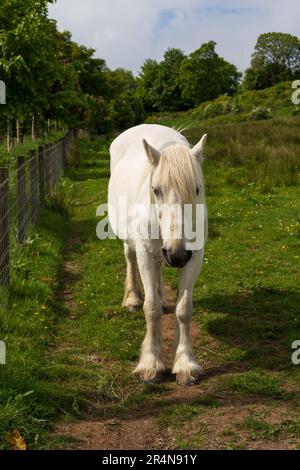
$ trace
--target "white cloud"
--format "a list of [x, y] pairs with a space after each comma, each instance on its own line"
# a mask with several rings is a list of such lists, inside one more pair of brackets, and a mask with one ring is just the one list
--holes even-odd
[[218, 44], [218, 51], [226, 59], [236, 64], [242, 70], [248, 66], [257, 37], [263, 32], [280, 31], [299, 35], [300, 2], [296, 0], [286, 0], [282, 2], [278, 0], [202, 0], [87, 0], [58, 0], [56, 4], [49, 7], [50, 16], [58, 20], [59, 29], [71, 30], [74, 40], [97, 50], [96, 55], [105, 59], [110, 68], [123, 67], [137, 72], [146, 58], [161, 58], [168, 47], [178, 47], [189, 53], [208, 40], [215, 40]]

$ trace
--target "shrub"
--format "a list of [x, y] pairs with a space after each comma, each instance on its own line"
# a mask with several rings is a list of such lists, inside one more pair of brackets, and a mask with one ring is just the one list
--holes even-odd
[[264, 120], [269, 118], [271, 114], [271, 109], [266, 107], [260, 106], [253, 108], [249, 114], [248, 113], [248, 118], [251, 120]]

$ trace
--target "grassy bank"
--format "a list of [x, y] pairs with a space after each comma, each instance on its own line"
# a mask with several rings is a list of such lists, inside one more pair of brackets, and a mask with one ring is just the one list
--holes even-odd
[[58, 301], [59, 283], [58, 273], [62, 263], [62, 251], [66, 234], [67, 222], [63, 216], [51, 210], [45, 210], [35, 232], [28, 241], [12, 265], [12, 279], [9, 291], [2, 291], [0, 303], [0, 322], [1, 340], [5, 341], [7, 350], [7, 365], [0, 365], [0, 436], [1, 448], [10, 448], [10, 432], [19, 431], [27, 443], [39, 445], [39, 435], [52, 415], [56, 413], [58, 405], [55, 392], [49, 388], [49, 382], [45, 380], [44, 371], [46, 360], [45, 354], [55, 339], [57, 324], [64, 311]]
[[191, 124], [199, 126], [203, 122], [207, 125], [222, 125], [230, 123], [235, 123], [278, 118], [296, 117], [300, 115], [300, 107], [292, 103], [292, 96], [295, 90], [292, 87], [292, 82], [282, 82], [273, 87], [261, 90], [245, 91], [239, 93], [233, 97], [225, 95], [221, 96], [214, 100], [203, 103], [197, 107], [184, 112], [170, 113], [163, 113], [149, 117], [147, 122], [163, 124], [170, 126], [181, 127], [191, 126]]

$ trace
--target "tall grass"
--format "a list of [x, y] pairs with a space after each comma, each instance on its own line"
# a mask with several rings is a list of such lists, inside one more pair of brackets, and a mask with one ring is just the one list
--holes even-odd
[[295, 186], [299, 184], [300, 178], [300, 136], [299, 132], [300, 122], [300, 117], [284, 119], [275, 119], [264, 121], [258, 121], [236, 124], [219, 125], [210, 127], [203, 126], [191, 127], [184, 132], [191, 142], [197, 142], [202, 132], [208, 132], [209, 138], [206, 153], [206, 165], [219, 168], [226, 174], [227, 182], [233, 186], [240, 187], [250, 184], [256, 184], [262, 192], [271, 192], [280, 186]]

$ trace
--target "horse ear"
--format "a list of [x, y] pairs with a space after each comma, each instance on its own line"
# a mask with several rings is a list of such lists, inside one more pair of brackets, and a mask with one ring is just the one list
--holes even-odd
[[143, 139], [143, 143], [147, 156], [149, 160], [152, 165], [157, 166], [159, 162], [160, 156], [161, 155], [160, 152], [150, 145], [148, 143], [145, 139]]
[[207, 139], [207, 134], [204, 134], [201, 140], [196, 144], [192, 150], [192, 152], [197, 158], [201, 159], [203, 158], [203, 154], [205, 146]]

